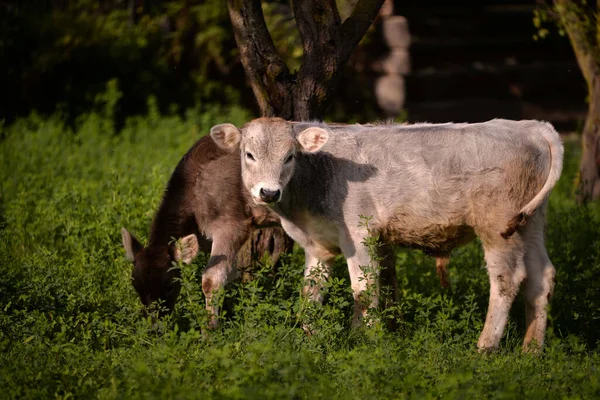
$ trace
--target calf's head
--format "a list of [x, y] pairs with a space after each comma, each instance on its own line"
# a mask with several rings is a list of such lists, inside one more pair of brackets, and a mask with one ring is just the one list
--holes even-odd
[[182, 286], [179, 281], [180, 273], [174, 262], [181, 262], [189, 264], [196, 255], [199, 248], [196, 236], [192, 234], [183, 238], [177, 243], [170, 244], [166, 246], [151, 246], [144, 248], [139, 241], [124, 228], [121, 229], [122, 237], [127, 259], [135, 264], [132, 271], [132, 283], [142, 302], [146, 307], [157, 301], [162, 301], [162, 307], [159, 313], [161, 316], [172, 311]]
[[328, 140], [329, 134], [327, 130], [319, 127], [308, 127], [292, 123], [279, 118], [259, 118], [248, 123], [240, 130], [232, 124], [222, 124], [214, 126], [210, 133], [212, 138], [218, 146], [228, 151], [240, 151], [242, 163], [242, 180], [245, 186], [250, 192], [256, 204], [273, 204], [280, 200], [284, 191], [292, 176], [296, 162], [296, 153], [301, 152], [311, 153], [319, 151]]

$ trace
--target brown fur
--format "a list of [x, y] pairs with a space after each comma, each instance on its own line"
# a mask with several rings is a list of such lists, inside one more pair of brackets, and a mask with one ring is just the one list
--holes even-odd
[[[180, 275], [179, 269], [171, 268], [174, 260], [175, 246], [171, 241], [194, 233], [198, 239], [199, 249], [205, 252], [211, 251], [211, 240], [217, 232], [222, 241], [228, 241], [234, 256], [249, 237], [254, 228], [280, 225], [278, 217], [266, 208], [253, 203], [241, 182], [240, 163], [240, 155], [223, 151], [207, 136], [196, 142], [180, 161], [171, 176], [159, 207], [151, 226], [148, 246], [144, 247], [131, 235], [134, 267], [132, 272], [133, 284], [143, 304], [148, 305], [157, 300], [163, 300], [167, 309], [172, 310], [180, 291], [180, 283], [176, 280]], [[207, 269], [223, 262], [234, 263], [230, 254], [211, 254]], [[209, 296], [211, 291], [215, 289], [213, 279], [206, 279], [202, 285], [205, 295]]]
[[501, 233], [501, 235], [504, 239], [508, 239], [511, 236], [516, 232], [518, 228], [525, 225], [527, 220], [526, 216], [522, 213], [519, 213], [519, 214], [512, 219], [511, 219], [507, 225], [507, 229]]
[[443, 288], [448, 288], [449, 284], [447, 274], [447, 267], [449, 263], [449, 256], [439, 256], [437, 257], [436, 258], [436, 271], [438, 276], [440, 280], [440, 282]]

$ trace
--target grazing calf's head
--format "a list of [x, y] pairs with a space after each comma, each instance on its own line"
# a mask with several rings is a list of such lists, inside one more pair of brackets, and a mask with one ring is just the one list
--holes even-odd
[[277, 202], [281, 199], [284, 189], [291, 179], [295, 165], [295, 156], [298, 151], [309, 152], [316, 152], [327, 142], [329, 135], [327, 130], [319, 127], [311, 127], [301, 130], [291, 123], [279, 118], [259, 118], [248, 123], [241, 130], [230, 124], [215, 125], [211, 130], [211, 136], [218, 146], [229, 151], [241, 151], [242, 167], [242, 179], [245, 186], [250, 192], [256, 204], [272, 204]]
[[166, 246], [148, 247], [144, 248], [137, 239], [122, 227], [122, 237], [127, 259], [133, 262], [132, 283], [144, 305], [148, 306], [157, 301], [161, 301], [164, 308], [159, 312], [160, 316], [172, 311], [180, 291], [181, 285], [178, 279], [181, 275], [180, 270], [173, 265], [173, 261], [189, 264], [197, 253], [199, 248], [196, 236], [192, 234], [183, 238], [177, 243]]

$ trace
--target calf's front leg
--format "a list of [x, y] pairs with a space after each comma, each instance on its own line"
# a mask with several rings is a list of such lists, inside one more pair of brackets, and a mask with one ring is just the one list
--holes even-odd
[[[322, 304], [324, 299], [323, 290], [327, 280], [328, 280], [331, 273], [332, 265], [332, 257], [329, 256], [323, 257], [326, 261], [324, 261], [312, 253], [318, 253], [322, 256], [325, 255], [321, 252], [319, 252], [312, 248], [305, 248], [305, 260], [304, 283], [302, 290], [302, 297], [308, 301], [320, 304]], [[314, 332], [314, 328], [310, 322], [303, 321], [302, 326], [303, 330], [309, 335]]]
[[344, 236], [340, 242], [341, 249], [347, 261], [348, 267], [354, 299], [354, 309], [353, 326], [360, 325], [362, 320], [368, 316], [368, 310], [373, 309], [378, 307], [379, 299], [379, 282], [380, 268], [379, 263], [371, 258], [368, 247], [363, 243], [369, 232], [360, 231], [351, 236]]
[[307, 250], [305, 250], [305, 271], [304, 273], [305, 281], [302, 293], [308, 300], [322, 304], [323, 300], [323, 288], [331, 273], [331, 258], [324, 262]]
[[235, 278], [237, 274], [236, 255], [245, 241], [248, 239], [249, 235], [243, 228], [233, 232], [246, 234], [240, 235], [232, 235], [232, 230], [221, 231], [213, 235], [213, 240], [210, 257], [206, 269], [202, 275], [202, 288], [206, 301], [206, 307], [210, 316], [209, 329], [214, 329], [218, 327], [219, 306], [215, 297], [215, 293], [223, 289], [225, 285]]

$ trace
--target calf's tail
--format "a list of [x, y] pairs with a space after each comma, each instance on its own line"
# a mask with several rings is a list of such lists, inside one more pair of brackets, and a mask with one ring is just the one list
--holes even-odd
[[522, 208], [518, 214], [510, 220], [505, 231], [500, 234], [503, 238], [508, 239], [520, 227], [526, 224], [528, 218], [542, 205], [549, 195], [552, 189], [560, 177], [562, 171], [564, 150], [562, 142], [559, 135], [550, 123], [544, 122], [540, 128], [539, 132], [548, 144], [551, 155], [551, 162], [549, 174], [545, 183], [542, 188], [533, 199]]

